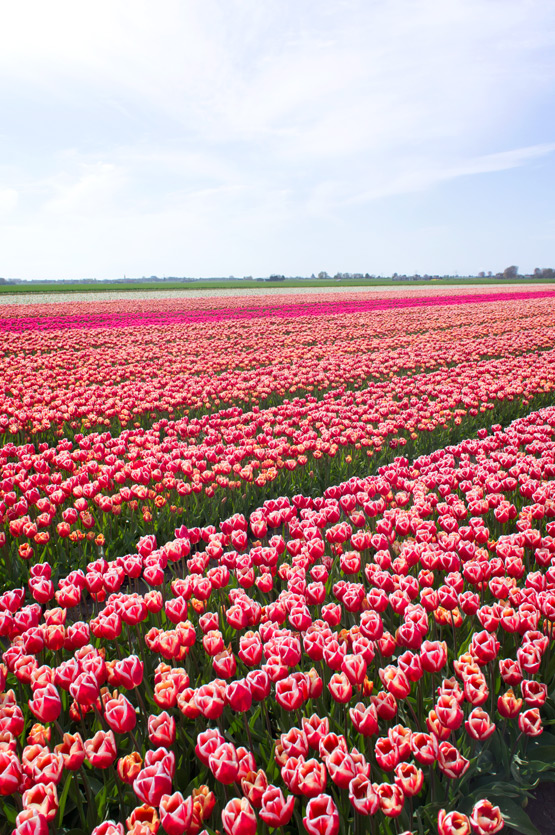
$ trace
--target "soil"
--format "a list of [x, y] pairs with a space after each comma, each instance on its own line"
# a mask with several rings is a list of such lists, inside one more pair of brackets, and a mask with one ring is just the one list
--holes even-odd
[[[551, 782], [540, 783], [536, 791], [534, 799], [529, 802], [526, 811], [533, 823], [542, 835], [555, 835], [555, 783]], [[512, 829], [509, 832], [520, 835], [520, 831]]]

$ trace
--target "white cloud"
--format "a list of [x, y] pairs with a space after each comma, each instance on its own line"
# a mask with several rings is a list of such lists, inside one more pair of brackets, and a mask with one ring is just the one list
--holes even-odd
[[19, 196], [17, 190], [13, 188], [0, 188], [0, 216], [6, 217], [13, 213], [17, 205]]
[[381, 177], [376, 174], [376, 185], [371, 189], [362, 192], [346, 201], [352, 203], [364, 203], [384, 197], [424, 190], [443, 182], [461, 177], [505, 171], [524, 165], [529, 161], [540, 158], [555, 152], [555, 142], [484, 155], [441, 165], [427, 166], [421, 159], [420, 164], [416, 160], [404, 161], [404, 169], [401, 173], [383, 172]]
[[66, 177], [61, 177], [49, 184], [55, 195], [47, 199], [43, 207], [46, 212], [60, 214], [66, 214], [93, 215], [101, 211], [113, 210], [113, 201], [123, 184], [123, 179], [121, 173], [115, 165], [101, 162], [94, 164], [85, 164], [80, 167], [80, 173], [76, 178]]
[[[386, 197], [418, 194], [462, 178], [527, 168], [549, 160], [555, 125], [547, 107], [555, 86], [555, 6], [540, 0], [397, 0], [264, 0], [166, 0], [162, 4], [147, 0], [98, 0], [93, 6], [62, 0], [21, 0], [5, 9], [0, 37], [0, 73], [11, 80], [0, 92], [4, 124], [1, 138], [0, 209], [14, 224], [1, 249], [12, 274], [25, 275], [37, 270], [68, 275], [114, 273], [120, 261], [128, 264], [125, 272], [163, 271], [163, 265], [193, 263], [198, 273], [263, 273], [276, 252], [287, 250], [292, 263], [318, 265], [317, 242], [333, 228], [336, 257], [352, 242], [345, 231], [355, 209], [364, 212]], [[71, 247], [59, 246], [69, 225], [75, 240]], [[15, 245], [34, 234], [33, 262], [28, 248]], [[141, 239], [132, 258], [124, 242]], [[102, 263], [96, 240], [106, 239]]]

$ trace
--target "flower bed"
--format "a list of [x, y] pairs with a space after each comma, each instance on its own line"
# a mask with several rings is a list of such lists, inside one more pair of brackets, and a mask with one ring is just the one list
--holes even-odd
[[[66, 598], [56, 607], [48, 563], [33, 566], [28, 588], [7, 592], [0, 598], [6, 684], [1, 706], [2, 793], [23, 792], [23, 808], [63, 824], [68, 818], [87, 830], [117, 809], [136, 834], [161, 820], [168, 835], [222, 824], [227, 832], [255, 832], [258, 819], [278, 828], [303, 817], [308, 832], [337, 832], [340, 817], [349, 832], [375, 815], [383, 832], [397, 815], [411, 829], [439, 824], [439, 832], [465, 831], [465, 808], [477, 832], [493, 832], [500, 813], [483, 801], [491, 793], [513, 796], [551, 766], [550, 745], [540, 739], [548, 685], [553, 686], [552, 625], [555, 618], [555, 480], [555, 409], [544, 409], [480, 440], [468, 440], [410, 463], [401, 457], [377, 475], [328, 488], [322, 497], [270, 500], [247, 519], [235, 515], [216, 528], [179, 529], [174, 540], [159, 547], [152, 536], [138, 542], [137, 554], [89, 563], [86, 572], [74, 571], [59, 584]], [[517, 807], [505, 797], [500, 801], [511, 821]], [[88, 599], [105, 601], [85, 616]], [[13, 818], [16, 810], [4, 801], [5, 812]]]
[[[480, 425], [551, 399], [555, 374], [547, 301], [526, 302], [513, 310], [523, 321], [523, 331], [510, 335], [505, 311], [479, 309], [470, 323], [455, 315], [437, 334], [426, 373], [406, 350], [414, 367], [401, 374], [393, 320], [382, 372], [352, 391], [343, 387], [243, 412], [240, 406], [111, 433], [77, 434], [53, 443], [4, 445], [0, 505], [5, 527], [4, 591], [0, 596], [0, 796], [6, 830], [25, 835], [49, 831], [177, 835], [222, 830], [231, 835], [269, 831], [323, 833], [495, 833], [506, 823], [535, 835], [520, 802], [541, 777], [553, 777], [555, 660], [552, 650], [555, 590], [555, 406], [536, 410], [505, 427]], [[491, 328], [487, 348], [475, 341], [482, 328]], [[327, 333], [353, 321], [340, 315]], [[415, 455], [440, 438], [441, 449]], [[438, 368], [443, 349], [454, 365]]]

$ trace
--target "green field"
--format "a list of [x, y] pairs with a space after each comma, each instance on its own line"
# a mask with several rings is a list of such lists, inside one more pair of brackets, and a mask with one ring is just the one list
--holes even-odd
[[352, 280], [306, 280], [288, 279], [278, 282], [247, 280], [206, 281], [182, 282], [142, 282], [138, 281], [118, 282], [100, 282], [92, 284], [85, 284], [70, 282], [57, 284], [37, 282], [13, 285], [0, 285], [0, 295], [16, 295], [54, 293], [88, 293], [146, 291], [157, 290], [187, 292], [201, 290], [243, 289], [290, 288], [311, 288], [334, 289], [341, 287], [363, 287], [374, 288], [382, 286], [394, 287], [413, 286], [488, 285], [535, 284], [553, 284], [553, 279], [519, 276], [513, 279], [479, 278], [470, 277], [427, 280], [404, 281], [388, 279]]

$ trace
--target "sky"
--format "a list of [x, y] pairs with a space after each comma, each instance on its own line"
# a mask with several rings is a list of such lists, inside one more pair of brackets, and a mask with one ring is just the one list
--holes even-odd
[[133, 276], [309, 275], [314, 272], [472, 274], [518, 264], [521, 274], [555, 264], [555, 6], [552, 0], [213, 0], [100, 0], [93, 2], [20, 0], [4, 6], [0, 31], [0, 277], [29, 279], [119, 278]]

